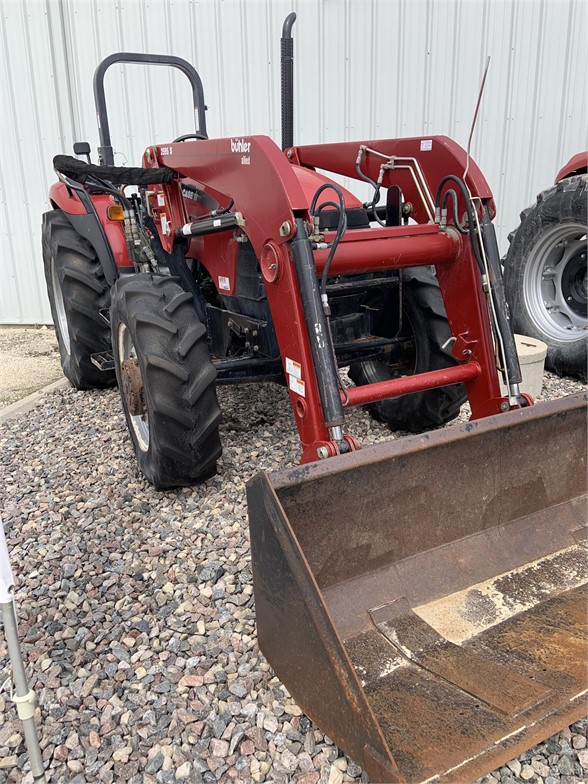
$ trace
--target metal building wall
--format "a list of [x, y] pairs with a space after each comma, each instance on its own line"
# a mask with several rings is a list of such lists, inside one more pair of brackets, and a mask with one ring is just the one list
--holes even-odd
[[[208, 129], [211, 136], [264, 133], [279, 141], [279, 40], [282, 21], [291, 9], [299, 14], [294, 30], [296, 91], [295, 140], [302, 143], [440, 133], [449, 135], [465, 146], [486, 54], [493, 57], [472, 153], [489, 180], [498, 204], [497, 228], [503, 252], [508, 231], [516, 226], [520, 210], [551, 182], [557, 170], [573, 153], [587, 148], [587, 13], [582, 0], [265, 0], [0, 0], [1, 100], [0, 323], [41, 323], [50, 321], [40, 254], [40, 216], [48, 207], [47, 190], [54, 177], [50, 161], [57, 152], [70, 152], [74, 140], [88, 140], [94, 150], [98, 145], [91, 80], [98, 61], [115, 50], [176, 54], [194, 63], [203, 80], [208, 108]], [[181, 74], [132, 66], [113, 66], [105, 77], [116, 163], [136, 165], [147, 143], [167, 141], [192, 129], [188, 83]]]

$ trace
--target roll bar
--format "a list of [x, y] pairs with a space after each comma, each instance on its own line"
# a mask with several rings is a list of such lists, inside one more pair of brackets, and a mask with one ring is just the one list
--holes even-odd
[[120, 52], [111, 54], [100, 63], [95, 71], [93, 83], [96, 109], [97, 113], [100, 145], [98, 149], [99, 160], [102, 165], [114, 165], [113, 146], [112, 148], [104, 88], [104, 77], [108, 68], [116, 62], [126, 63], [162, 65], [176, 68], [186, 75], [192, 87], [196, 132], [207, 137], [206, 126], [204, 96], [202, 82], [199, 75], [192, 65], [182, 58], [169, 55], [153, 55], [149, 54]]

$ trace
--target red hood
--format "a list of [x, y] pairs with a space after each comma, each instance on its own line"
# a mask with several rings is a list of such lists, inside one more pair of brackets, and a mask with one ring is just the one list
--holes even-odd
[[574, 155], [562, 169], [558, 173], [555, 179], [555, 184], [556, 184], [563, 179], [581, 170], [586, 171], [588, 167], [588, 152], [583, 152]]

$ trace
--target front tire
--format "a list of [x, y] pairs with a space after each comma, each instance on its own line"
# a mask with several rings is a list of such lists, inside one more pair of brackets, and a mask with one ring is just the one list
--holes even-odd
[[[451, 334], [437, 278], [429, 267], [402, 270], [402, 310], [403, 324], [401, 337], [405, 337], [406, 341], [392, 348], [388, 362], [367, 361], [362, 363], [356, 363], [350, 367], [349, 375], [358, 386], [454, 366], [458, 363], [449, 350]], [[375, 402], [367, 406], [373, 418], [386, 423], [392, 428], [416, 433], [443, 425], [457, 417], [466, 398], [465, 389], [461, 383]]]
[[510, 238], [510, 247], [504, 262], [505, 289], [515, 332], [541, 340], [548, 345], [546, 367], [560, 375], [571, 375], [586, 381], [587, 375], [588, 302], [587, 295], [587, 251], [588, 175], [579, 175], [564, 180], [554, 187], [539, 194], [536, 204], [521, 213], [521, 224]]
[[47, 288], [64, 374], [75, 388], [88, 389], [112, 386], [116, 382], [115, 371], [101, 371], [91, 362], [91, 354], [111, 351], [109, 326], [99, 314], [102, 309], [108, 310], [110, 303], [110, 288], [105, 279], [101, 265], [93, 248], [72, 226], [61, 210], [57, 209], [44, 214], [42, 225], [42, 244], [44, 265]]
[[220, 412], [215, 389], [216, 371], [209, 357], [206, 329], [197, 317], [191, 296], [182, 289], [176, 278], [155, 276], [150, 274], [134, 274], [119, 279], [113, 289], [111, 312], [112, 343], [117, 377], [127, 424], [140, 470], [158, 490], [203, 482], [216, 473], [216, 462], [221, 453], [219, 432]]

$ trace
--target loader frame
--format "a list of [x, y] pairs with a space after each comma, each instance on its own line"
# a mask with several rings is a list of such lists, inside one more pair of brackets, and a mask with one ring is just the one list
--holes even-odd
[[[105, 167], [114, 163], [103, 83], [106, 70], [115, 62], [166, 65], [182, 70], [192, 85], [196, 131], [167, 144], [148, 146], [143, 159], [144, 170], [171, 169], [181, 179], [154, 185], [143, 192], [144, 204], [154, 225], [162, 252], [183, 269], [184, 260], [203, 266], [213, 282], [220, 306], [231, 310], [230, 298], [239, 297], [238, 272], [241, 243], [248, 242], [255, 255], [265, 290], [279, 357], [255, 356], [238, 360], [219, 361], [219, 382], [250, 380], [286, 380], [302, 447], [302, 463], [358, 449], [357, 441], [345, 431], [345, 408], [454, 384], [465, 384], [473, 420], [533, 403], [519, 389], [520, 371], [504, 301], [494, 301], [501, 284], [497, 246], [491, 223], [495, 210], [492, 194], [483, 174], [458, 144], [443, 136], [374, 140], [280, 148], [266, 136], [207, 139], [204, 96], [200, 77], [188, 62], [175, 57], [119, 52], [108, 57], [97, 67], [94, 86], [100, 133], [100, 161]], [[362, 359], [362, 340], [356, 340], [342, 360], [332, 336], [325, 303], [321, 301], [317, 279], [324, 271], [335, 230], [318, 231], [309, 207], [319, 187], [334, 183], [317, 169], [333, 175], [372, 181], [396, 196], [397, 218], [375, 227], [349, 229], [340, 240], [328, 271], [329, 280], [369, 274], [388, 275], [409, 267], [434, 266], [452, 335], [449, 341], [456, 366], [345, 389], [336, 366]], [[73, 180], [63, 176], [50, 190], [51, 199], [88, 238], [101, 258], [107, 281], [113, 283], [113, 261], [119, 275], [137, 270], [120, 227], [107, 213], [112, 196], [88, 192]], [[454, 219], [440, 218], [442, 192], [448, 190], [447, 176], [464, 186], [454, 194]], [[291, 66], [291, 28], [295, 16], [290, 14], [284, 25], [282, 63]], [[198, 315], [206, 320], [206, 304], [190, 280]], [[482, 270], [477, 241], [495, 261], [493, 268]], [[507, 382], [507, 395], [501, 394], [498, 366]], [[472, 225], [464, 231], [456, 216], [468, 216]], [[347, 191], [344, 204], [362, 205]], [[285, 130], [284, 145], [292, 139], [291, 128]], [[282, 109], [291, 126], [292, 115]]]
[[[328, 429], [343, 423], [325, 413], [324, 375], [317, 361], [321, 344], [313, 350], [312, 340], [318, 333], [310, 331], [300, 283], [300, 267], [313, 258], [317, 276], [323, 272], [327, 250], [313, 251], [309, 237], [296, 228], [302, 223], [310, 224], [309, 200], [292, 168], [298, 166], [356, 178], [355, 163], [360, 146], [376, 150], [388, 158], [411, 162], [410, 168], [392, 169], [384, 175], [383, 187], [398, 184], [417, 224], [348, 231], [339, 245], [330, 270], [331, 277], [428, 265], [434, 265], [454, 338], [453, 354], [459, 366], [340, 392], [340, 409], [380, 399], [456, 383], [465, 383], [474, 419], [510, 409], [508, 398], [501, 395], [486, 297], [469, 241], [449, 226], [444, 230], [431, 221], [432, 205], [427, 204], [427, 191], [447, 173], [462, 174], [466, 166], [466, 152], [447, 137], [375, 140], [288, 148], [284, 155], [267, 136], [243, 137], [152, 146], [145, 153], [145, 166], [170, 166], [221, 204], [234, 200], [233, 210], [243, 215], [244, 230], [259, 260], [303, 450], [302, 462], [315, 461], [320, 449], [326, 449], [330, 457], [340, 451]], [[237, 276], [237, 243], [217, 234], [200, 240], [186, 255], [199, 255], [214, 281], [224, 280], [218, 294], [233, 295]], [[165, 219], [168, 234], [161, 237], [165, 250], [172, 252], [175, 233], [186, 223], [176, 185], [161, 185], [166, 207]], [[482, 206], [494, 209], [491, 191], [478, 167], [471, 163], [466, 184]], [[365, 173], [377, 180], [381, 159], [367, 153]], [[419, 172], [425, 187], [419, 188]], [[352, 439], [348, 440], [351, 449], [356, 448]]]

